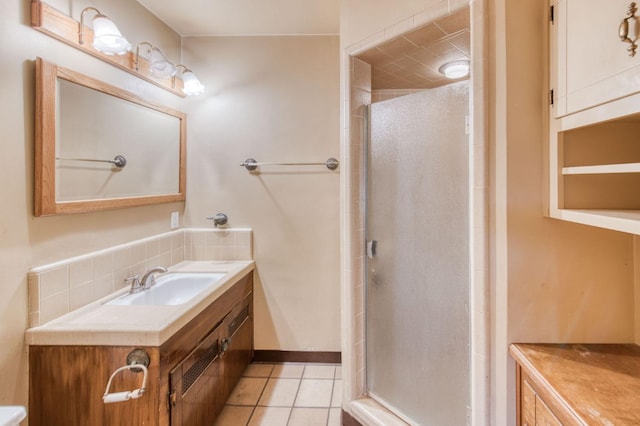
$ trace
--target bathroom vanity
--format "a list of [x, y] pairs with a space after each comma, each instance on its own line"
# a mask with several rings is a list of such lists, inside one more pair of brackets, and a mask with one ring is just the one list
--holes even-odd
[[[180, 305], [109, 305], [104, 303], [126, 293], [126, 289], [48, 323], [28, 330], [26, 336], [29, 349], [30, 383], [29, 410], [31, 425], [103, 424], [108, 425], [193, 425], [212, 424], [253, 355], [253, 261], [239, 262], [182, 262], [169, 270], [183, 272], [226, 272], [218, 286]], [[109, 378], [116, 369], [128, 364], [127, 358], [134, 349], [141, 349], [149, 355], [148, 375], [145, 393], [140, 398], [106, 404], [102, 400]], [[142, 372], [124, 371], [114, 376], [110, 392], [129, 391], [141, 387]]]
[[640, 346], [633, 344], [511, 344], [510, 352], [517, 364], [516, 376], [517, 388], [517, 424], [523, 426], [546, 425], [640, 425]]

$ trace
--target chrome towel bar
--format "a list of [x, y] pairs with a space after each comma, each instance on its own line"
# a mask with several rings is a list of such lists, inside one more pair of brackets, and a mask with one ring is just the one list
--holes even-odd
[[239, 165], [245, 167], [249, 171], [254, 171], [260, 166], [268, 166], [272, 165], [285, 166], [312, 166], [321, 165], [326, 166], [330, 170], [336, 170], [339, 165], [339, 161], [334, 158], [330, 158], [325, 162], [294, 162], [290, 163], [282, 162], [257, 162], [254, 158], [249, 158]]
[[69, 161], [97, 162], [114, 164], [116, 167], [121, 168], [126, 167], [127, 161], [125, 157], [121, 155], [116, 155], [113, 160], [86, 159], [84, 158], [66, 158], [56, 157], [56, 160]]

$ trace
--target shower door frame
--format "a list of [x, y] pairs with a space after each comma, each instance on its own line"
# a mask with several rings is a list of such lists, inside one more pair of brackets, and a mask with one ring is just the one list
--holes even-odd
[[[345, 123], [342, 136], [341, 183], [342, 201], [342, 270], [343, 390], [343, 409], [364, 425], [376, 425], [382, 422], [385, 426], [406, 425], [407, 421], [392, 407], [387, 407], [367, 394], [366, 371], [366, 308], [365, 211], [366, 181], [363, 150], [365, 133], [362, 129], [365, 109], [356, 107], [355, 94], [358, 90], [354, 77], [355, 55], [383, 43], [389, 39], [380, 38], [377, 42], [368, 44], [363, 41], [346, 48], [343, 52], [343, 72], [346, 90], [343, 106], [346, 110], [343, 115]], [[488, 297], [489, 293], [488, 258], [488, 184], [485, 178], [488, 170], [486, 100], [485, 42], [487, 30], [486, 16], [487, 0], [470, 1], [472, 73], [470, 79], [469, 104], [471, 157], [469, 175], [470, 205], [470, 314], [470, 406], [469, 425], [490, 425], [490, 354]], [[447, 13], [437, 6], [413, 17], [413, 26], [409, 31], [423, 25]]]

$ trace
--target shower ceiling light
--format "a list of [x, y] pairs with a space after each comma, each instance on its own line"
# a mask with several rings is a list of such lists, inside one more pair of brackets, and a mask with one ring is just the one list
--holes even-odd
[[441, 73], [446, 77], [452, 79], [456, 79], [460, 78], [465, 77], [469, 74], [470, 68], [470, 60], [459, 60], [444, 64], [437, 70]]
[[97, 9], [92, 7], [87, 7], [81, 12], [80, 27], [78, 33], [79, 37], [78, 41], [80, 45], [84, 44], [84, 17], [86, 12], [91, 11], [97, 12], [92, 21], [93, 31], [94, 35], [93, 40], [93, 47], [99, 51], [107, 55], [124, 55], [131, 49], [131, 45], [120, 32], [114, 22], [104, 15]]

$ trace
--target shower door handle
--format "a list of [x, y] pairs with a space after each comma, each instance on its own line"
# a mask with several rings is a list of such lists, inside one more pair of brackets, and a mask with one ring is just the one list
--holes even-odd
[[371, 259], [376, 255], [377, 240], [368, 240], [366, 243], [366, 253], [368, 258]]

